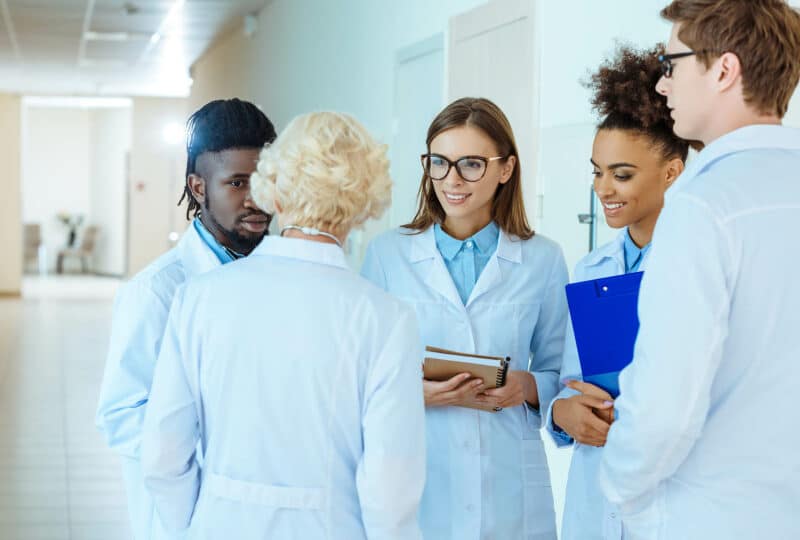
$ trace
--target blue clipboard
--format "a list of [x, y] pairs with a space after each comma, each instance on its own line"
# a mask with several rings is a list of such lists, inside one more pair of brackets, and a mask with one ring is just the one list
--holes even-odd
[[635, 342], [639, 327], [637, 308], [639, 291], [643, 272], [636, 272], [627, 274], [574, 283], [566, 286], [567, 299], [582, 372], [583, 380], [607, 390], [615, 399], [619, 394], [619, 372], [632, 361]]

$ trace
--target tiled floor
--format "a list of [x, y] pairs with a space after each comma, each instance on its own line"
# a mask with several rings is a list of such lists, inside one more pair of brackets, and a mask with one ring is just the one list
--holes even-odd
[[93, 422], [107, 343], [113, 293], [118, 283], [109, 279], [68, 277], [64, 278], [26, 279], [23, 299], [0, 299], [0, 540], [126, 540], [130, 538], [118, 459], [107, 449]]

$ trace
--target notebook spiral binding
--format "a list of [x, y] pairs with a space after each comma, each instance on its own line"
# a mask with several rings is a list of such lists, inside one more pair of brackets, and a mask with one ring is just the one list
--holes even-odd
[[510, 357], [506, 357], [503, 363], [502, 369], [498, 370], [497, 374], [496, 383], [497, 388], [504, 386], [509, 368], [510, 361]]

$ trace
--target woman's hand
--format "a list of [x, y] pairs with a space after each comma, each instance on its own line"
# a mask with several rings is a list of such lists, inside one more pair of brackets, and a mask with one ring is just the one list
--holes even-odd
[[483, 380], [472, 378], [471, 373], [462, 373], [444, 381], [434, 381], [423, 379], [423, 385], [425, 405], [429, 407], [454, 405], [458, 405], [464, 402], [474, 401], [476, 395], [482, 391], [483, 387]]
[[481, 403], [501, 408], [513, 407], [522, 404], [527, 401], [532, 407], [539, 407], [538, 392], [534, 376], [530, 372], [522, 370], [508, 371], [504, 387], [489, 389], [477, 396], [476, 400]]
[[[613, 398], [608, 392], [593, 384], [575, 380], [567, 381], [566, 386], [583, 394], [589, 396], [613, 403]], [[595, 414], [608, 423], [609, 425], [613, 423], [615, 411], [613, 405], [610, 408], [594, 410]]]
[[579, 443], [599, 447], [604, 446], [613, 417], [613, 403], [610, 395], [596, 386], [586, 383], [571, 381], [566, 385], [574, 390], [587, 392], [567, 398], [559, 399], [553, 402], [552, 409], [553, 422]]

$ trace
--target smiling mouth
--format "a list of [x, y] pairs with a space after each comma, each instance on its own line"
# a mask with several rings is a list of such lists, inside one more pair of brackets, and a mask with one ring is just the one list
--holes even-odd
[[603, 205], [606, 210], [616, 210], [621, 208], [625, 206], [627, 203], [620, 202], [618, 203], [608, 203], [604, 202]]
[[471, 194], [455, 194], [444, 192], [445, 197], [448, 202], [452, 202], [456, 203], [461, 202], [467, 199]]

